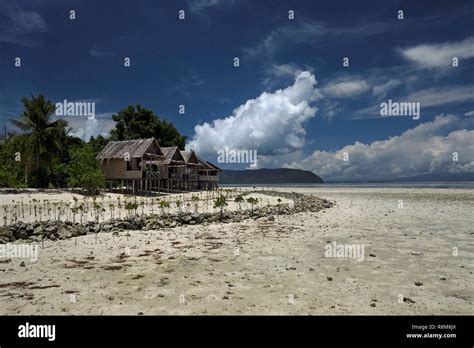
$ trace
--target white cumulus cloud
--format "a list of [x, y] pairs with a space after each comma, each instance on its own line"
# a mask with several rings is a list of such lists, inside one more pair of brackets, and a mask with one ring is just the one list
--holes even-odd
[[[305, 169], [310, 170], [327, 180], [358, 180], [401, 177], [411, 176], [428, 173], [449, 173], [474, 172], [474, 130], [468, 130], [467, 127], [472, 128], [472, 121], [468, 119], [462, 119], [453, 115], [439, 115], [433, 121], [424, 123], [388, 139], [365, 144], [357, 142], [354, 144], [345, 146], [335, 152], [315, 151], [309, 156], [303, 159], [285, 163], [284, 167]], [[458, 152], [458, 161], [453, 161], [453, 152]], [[349, 161], [344, 161], [345, 152], [348, 156]]]
[[297, 73], [293, 84], [283, 89], [277, 90], [271, 93], [265, 92], [256, 98], [247, 101], [235, 109], [230, 116], [215, 120], [211, 123], [206, 123], [195, 126], [195, 133], [191, 141], [187, 144], [187, 148], [195, 150], [203, 156], [216, 157], [218, 151], [226, 148], [256, 150], [258, 155], [269, 156], [289, 153], [301, 149], [305, 145], [306, 133], [304, 126], [306, 122], [315, 116], [318, 109], [310, 104], [320, 97], [319, 91], [316, 87], [317, 82], [314, 75], [307, 71]]

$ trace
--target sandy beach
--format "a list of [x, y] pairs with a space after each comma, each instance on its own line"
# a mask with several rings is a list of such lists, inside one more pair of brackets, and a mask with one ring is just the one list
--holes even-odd
[[[151, 231], [123, 231], [116, 233], [103, 233], [88, 235], [44, 243], [39, 249], [37, 262], [18, 258], [0, 259], [0, 315], [33, 315], [56, 314], [63, 315], [150, 314], [169, 315], [285, 314], [298, 315], [339, 314], [474, 314], [474, 226], [473, 222], [474, 192], [468, 189], [368, 188], [320, 188], [281, 188], [277, 190], [309, 194], [335, 202], [335, 206], [316, 212], [252, 219], [236, 223], [218, 223], [162, 229]], [[334, 242], [338, 244], [363, 246], [363, 257], [327, 257], [326, 247]], [[4, 194], [1, 201], [27, 199], [18, 194]], [[261, 204], [276, 204], [277, 197], [266, 197]], [[231, 205], [227, 209], [237, 209]]]

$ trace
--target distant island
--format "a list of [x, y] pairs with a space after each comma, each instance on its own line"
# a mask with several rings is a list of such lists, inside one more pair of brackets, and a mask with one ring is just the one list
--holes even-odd
[[323, 180], [317, 175], [310, 171], [296, 169], [280, 168], [278, 169], [267, 169], [245, 170], [225, 170], [220, 176], [220, 183], [225, 185], [226, 184], [269, 184], [292, 183], [323, 183]]

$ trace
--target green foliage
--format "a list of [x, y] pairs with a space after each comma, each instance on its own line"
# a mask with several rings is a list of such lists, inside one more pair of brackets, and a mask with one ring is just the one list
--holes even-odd
[[105, 138], [101, 135], [100, 134], [97, 138], [91, 137], [89, 141], [89, 143], [97, 154], [108, 144], [109, 140]]
[[[4, 140], [0, 141], [0, 187], [31, 187], [56, 188], [70, 186], [83, 188], [89, 193], [96, 193], [104, 184], [104, 179], [98, 163], [95, 159], [96, 155], [105, 147], [110, 140], [120, 140], [155, 137], [162, 146], [177, 146], [184, 150], [186, 137], [181, 135], [175, 127], [170, 123], [157, 117], [153, 112], [138, 105], [136, 107], [130, 106], [114, 115], [113, 119], [117, 122], [116, 127], [112, 130], [110, 139], [101, 136], [93, 137], [86, 143], [80, 139], [69, 134], [71, 130], [68, 126], [67, 122], [61, 119], [53, 120], [56, 106], [42, 95], [33, 96], [29, 98], [22, 98], [23, 111], [19, 118], [10, 120], [13, 125], [22, 131], [18, 134], [11, 134]], [[22, 158], [16, 161], [17, 154]]]
[[73, 150], [71, 154], [71, 162], [67, 167], [67, 172], [69, 176], [68, 180], [68, 184], [70, 187], [81, 188], [90, 194], [97, 194], [100, 188], [104, 187], [104, 177], [99, 164], [95, 158], [96, 154], [91, 144], [85, 144], [83, 147]]
[[223, 217], [223, 211], [224, 207], [228, 205], [226, 201], [226, 197], [225, 196], [221, 194], [219, 197], [217, 197], [214, 203], [214, 208], [219, 208], [220, 210], [220, 214], [221, 220]]
[[43, 187], [47, 187], [49, 183], [49, 177], [53, 172], [54, 163], [60, 159], [64, 149], [62, 140], [66, 137], [66, 132], [67, 122], [63, 120], [50, 121], [50, 117], [55, 113], [55, 106], [42, 95], [36, 97], [32, 95], [30, 100], [25, 97], [21, 99], [24, 107], [24, 111], [19, 120], [11, 119], [13, 125], [26, 133], [17, 136], [24, 140], [17, 151], [21, 153], [25, 166], [25, 170], [27, 174], [32, 173], [30, 186]]
[[18, 149], [21, 145], [20, 138], [15, 139], [11, 138], [0, 146], [0, 187], [24, 187], [26, 186], [24, 178], [24, 167], [21, 162], [15, 161], [15, 157]]
[[244, 199], [242, 195], [239, 195], [235, 197], [234, 202], [238, 204], [239, 210], [241, 209], [241, 203], [244, 202]]
[[156, 116], [153, 111], [145, 109], [140, 105], [136, 105], [136, 107], [130, 105], [126, 108], [113, 115], [112, 119], [117, 122], [114, 129], [111, 130], [111, 140], [116, 140], [121, 141], [123, 140], [155, 137], [160, 145], [165, 147], [170, 146], [177, 146], [182, 150], [184, 149], [186, 137], [181, 135], [173, 125], [165, 120], [163, 120]]
[[254, 205], [258, 203], [258, 200], [256, 198], [252, 197], [251, 197], [247, 199], [247, 203], [251, 204], [251, 211], [253, 215], [253, 209]]

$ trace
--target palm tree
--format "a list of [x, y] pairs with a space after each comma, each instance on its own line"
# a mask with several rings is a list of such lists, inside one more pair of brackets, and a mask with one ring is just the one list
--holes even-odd
[[[21, 99], [24, 107], [24, 111], [19, 120], [11, 119], [12, 124], [25, 132], [26, 142], [25, 140], [23, 151], [27, 159], [27, 164], [32, 162], [36, 173], [39, 174], [43, 163], [47, 163], [50, 170], [52, 169], [52, 158], [61, 153], [62, 149], [61, 139], [64, 139], [65, 129], [67, 126], [67, 122], [63, 120], [50, 121], [50, 117], [55, 113], [55, 106], [42, 95], [36, 97], [32, 95], [30, 100], [25, 97]], [[25, 172], [34, 168], [25, 168]]]

